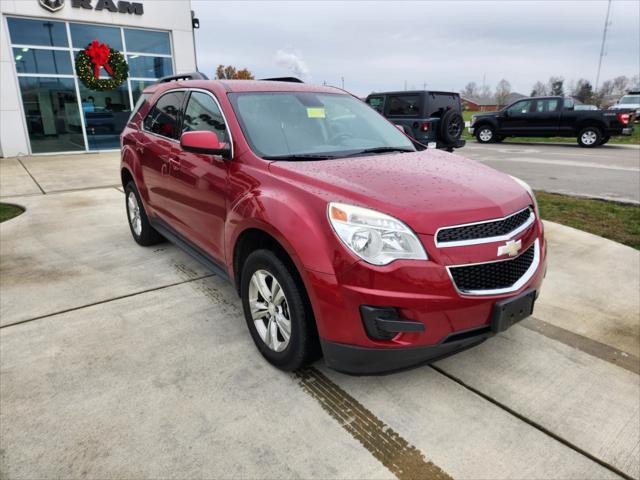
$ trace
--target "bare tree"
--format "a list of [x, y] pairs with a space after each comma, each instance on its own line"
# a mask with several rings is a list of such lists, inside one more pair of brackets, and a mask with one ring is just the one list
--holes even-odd
[[540, 96], [544, 96], [548, 95], [547, 85], [540, 81], [537, 81], [532, 87], [531, 95], [529, 95], [533, 97]]
[[467, 84], [462, 91], [461, 94], [466, 97], [477, 97], [479, 93], [479, 91], [478, 87], [476, 83], [472, 81]]
[[626, 94], [629, 87], [630, 82], [628, 77], [623, 75], [616, 77], [612, 80], [613, 86], [613, 94], [618, 95], [622, 95]]
[[591, 84], [588, 80], [584, 79], [579, 79], [576, 83], [574, 88], [572, 91], [572, 96], [578, 100], [583, 103], [591, 103], [594, 99], [593, 88]]
[[560, 76], [551, 76], [549, 79], [547, 84], [548, 88], [549, 95], [558, 96], [564, 96], [564, 78]]
[[508, 95], [511, 93], [511, 86], [509, 82], [505, 79], [501, 79], [496, 86], [495, 97], [498, 108], [506, 105]]
[[487, 84], [483, 85], [479, 92], [479, 96], [483, 98], [488, 98], [492, 97], [492, 94], [491, 89]]

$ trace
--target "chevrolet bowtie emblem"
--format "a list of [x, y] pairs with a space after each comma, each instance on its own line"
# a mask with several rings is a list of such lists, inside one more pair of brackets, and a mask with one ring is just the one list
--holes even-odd
[[497, 254], [498, 256], [507, 255], [507, 254], [511, 257], [516, 256], [520, 250], [522, 246], [521, 240], [513, 241], [515, 240], [511, 240], [506, 242], [506, 244], [498, 247]]

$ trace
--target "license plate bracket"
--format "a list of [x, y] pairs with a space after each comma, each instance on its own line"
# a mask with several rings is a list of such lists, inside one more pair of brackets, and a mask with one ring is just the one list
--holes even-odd
[[536, 291], [532, 289], [524, 292], [516, 297], [511, 298], [497, 302], [494, 306], [490, 326], [493, 332], [498, 333], [506, 330], [516, 323], [531, 315], [533, 311], [536, 295]]

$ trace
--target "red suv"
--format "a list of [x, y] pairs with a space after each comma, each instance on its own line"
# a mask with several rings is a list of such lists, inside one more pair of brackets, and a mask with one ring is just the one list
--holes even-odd
[[297, 369], [323, 355], [329, 367], [352, 374], [389, 372], [432, 361], [472, 346], [531, 314], [545, 271], [546, 245], [534, 195], [526, 183], [476, 162], [438, 150], [425, 150], [365, 103], [339, 89], [280, 81], [237, 81], [181, 80], [188, 76], [166, 80], [145, 89], [123, 134], [121, 173], [130, 228], [135, 241], [146, 247], [168, 238], [235, 285], [242, 301], [248, 328], [261, 354], [274, 365], [285, 370]]

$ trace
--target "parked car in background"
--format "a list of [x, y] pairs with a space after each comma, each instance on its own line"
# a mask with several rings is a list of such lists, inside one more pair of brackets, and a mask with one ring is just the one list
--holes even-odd
[[481, 143], [499, 142], [510, 136], [529, 137], [575, 137], [581, 147], [595, 147], [607, 143], [613, 135], [632, 135], [635, 113], [632, 109], [608, 110], [576, 110], [574, 99], [559, 97], [534, 97], [520, 100], [497, 112], [477, 114], [472, 117], [469, 131]]
[[271, 81], [183, 79], [198, 75], [173, 76], [145, 89], [122, 135], [121, 174], [127, 216], [134, 241], [146, 247], [168, 238], [234, 286], [240, 295], [249, 332], [262, 356], [280, 369], [293, 370], [313, 362], [322, 353], [329, 367], [355, 374], [388, 372], [431, 361], [475, 345], [530, 315], [544, 279], [547, 248], [534, 194], [526, 183], [480, 163], [432, 149], [420, 149], [401, 131], [358, 99], [337, 88]]
[[464, 122], [460, 97], [457, 92], [426, 91], [404, 91], [372, 93], [364, 100], [373, 108], [401, 128], [409, 136], [423, 144], [436, 143], [436, 147], [450, 151], [465, 146], [465, 141], [460, 139], [464, 130]]
[[630, 91], [627, 95], [623, 96], [617, 103], [610, 108], [614, 110], [624, 110], [631, 109], [635, 111], [636, 117], [637, 122], [640, 118], [640, 91]]

